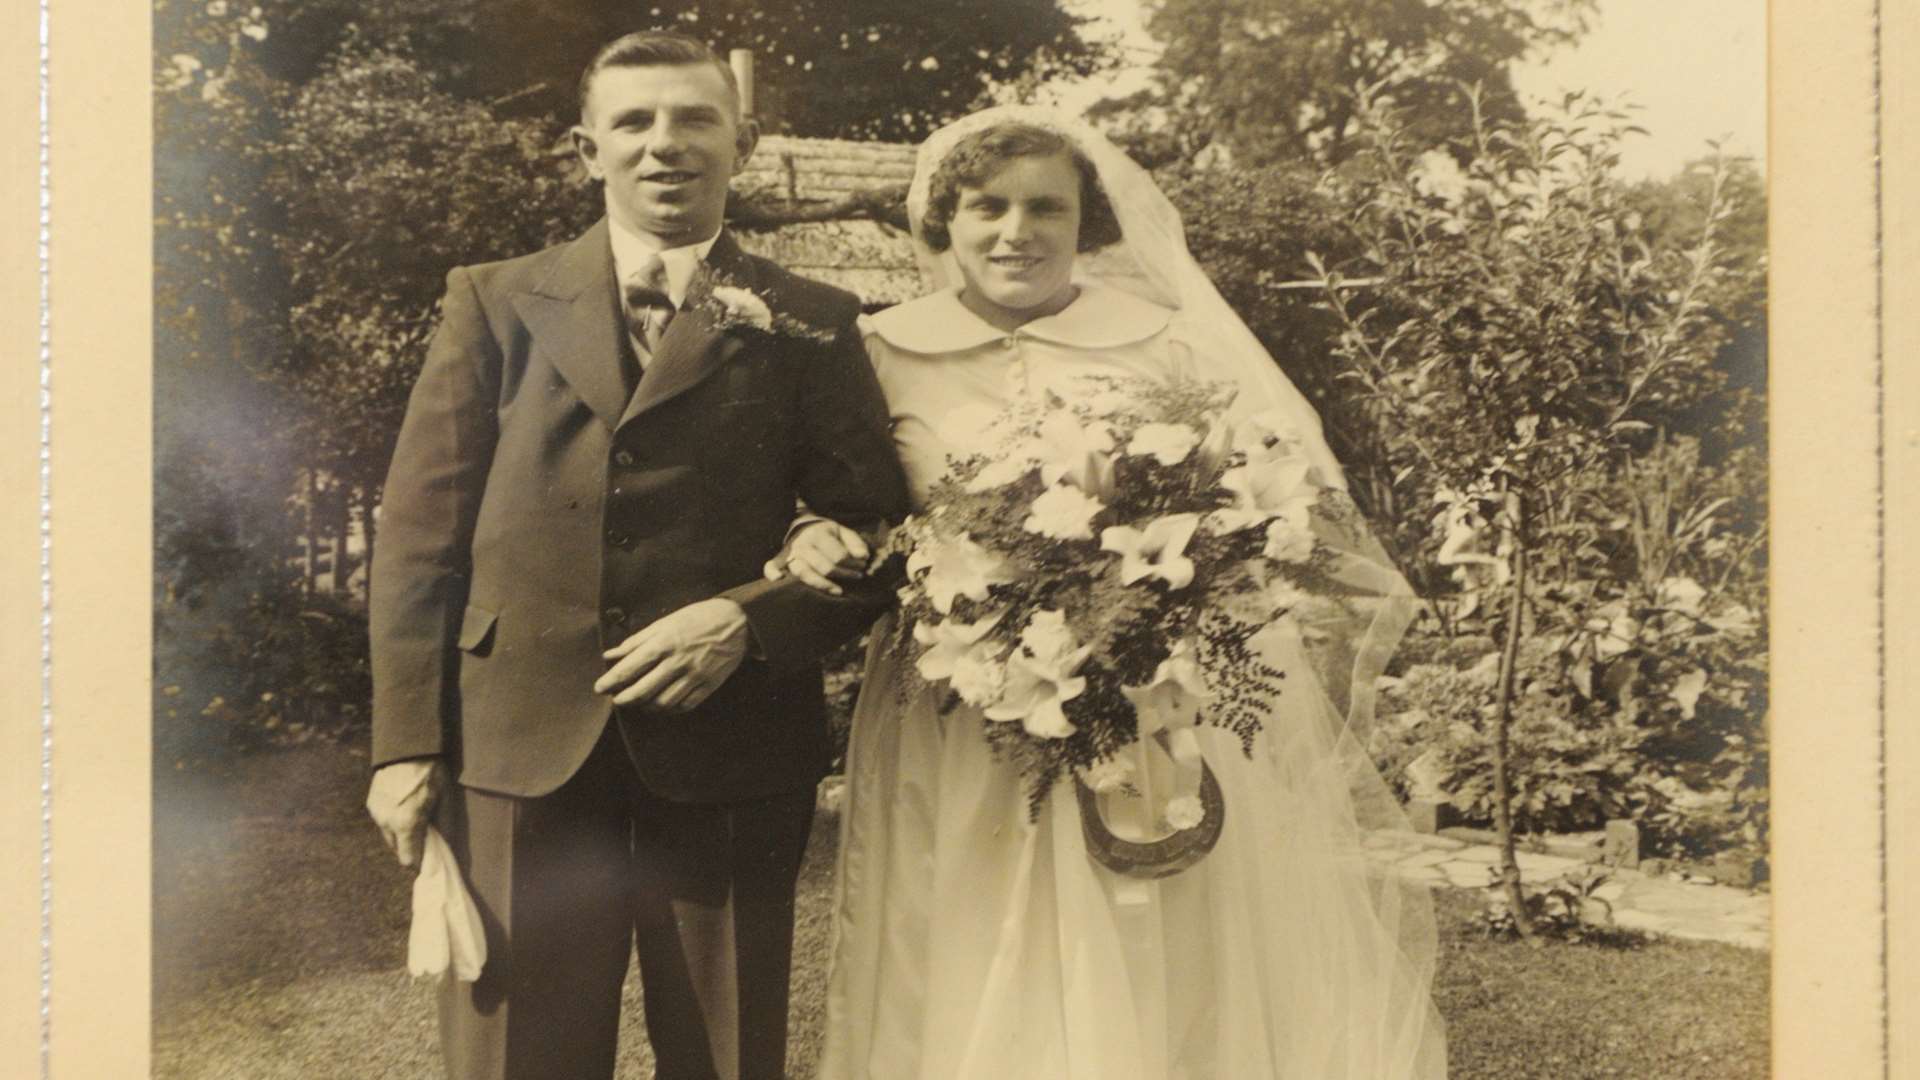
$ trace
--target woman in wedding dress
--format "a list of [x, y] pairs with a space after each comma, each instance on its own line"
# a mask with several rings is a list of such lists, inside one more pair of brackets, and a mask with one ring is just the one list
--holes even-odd
[[[1032, 815], [1022, 775], [990, 750], [979, 711], [964, 705], [942, 714], [942, 691], [914, 681], [887, 643], [908, 630], [889, 618], [876, 627], [847, 755], [827, 1039], [820, 1075], [828, 1080], [1425, 1080], [1446, 1074], [1442, 1030], [1429, 998], [1434, 946], [1430, 902], [1421, 887], [1402, 883], [1364, 855], [1364, 828], [1392, 823], [1397, 811], [1361, 745], [1377, 679], [1411, 611], [1409, 591], [1368, 536], [1315, 519], [1320, 538], [1340, 551], [1340, 597], [1298, 609], [1256, 640], [1285, 679], [1249, 754], [1232, 732], [1200, 725], [1196, 741], [1220, 792], [1225, 822], [1211, 852], [1171, 877], [1135, 876], [1096, 857], [1071, 778], [1062, 779]], [[1009, 107], [973, 115], [935, 134], [922, 149], [908, 203], [925, 269], [939, 290], [868, 319], [866, 339], [892, 414], [896, 444], [919, 504], [950, 462], [982, 449], [980, 418], [1030, 395], [1086, 395], [1085, 376], [1186, 377], [1233, 382], [1242, 429], [1278, 431], [1311, 459], [1315, 481], [1344, 499], [1344, 482], [1313, 412], [1188, 255], [1177, 214], [1148, 176], [1093, 130], [1045, 111]], [[815, 582], [856, 565], [861, 544], [827, 524], [799, 531], [786, 567]]]

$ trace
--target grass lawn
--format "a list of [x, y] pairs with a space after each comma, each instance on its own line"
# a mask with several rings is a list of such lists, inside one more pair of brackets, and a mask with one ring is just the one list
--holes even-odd
[[[363, 810], [365, 763], [337, 748], [318, 746], [248, 758], [227, 775], [164, 773], [156, 778], [154, 914], [154, 1077], [164, 1080], [411, 1080], [438, 1077], [431, 993], [403, 974], [409, 878], [386, 854]], [[1744, 1080], [1766, 1076], [1768, 956], [1728, 946], [1656, 941], [1633, 949], [1574, 946], [1535, 947], [1487, 941], [1471, 925], [1478, 898], [1447, 890], [1438, 895], [1442, 945], [1437, 1000], [1448, 1025], [1452, 1080], [1626, 1078], [1637, 1080]], [[793, 1003], [791, 1063], [796, 1080], [811, 1076], [821, 1034], [833, 835], [818, 828], [802, 875]], [[619, 1075], [625, 1080], [651, 1076], [632, 978]]]

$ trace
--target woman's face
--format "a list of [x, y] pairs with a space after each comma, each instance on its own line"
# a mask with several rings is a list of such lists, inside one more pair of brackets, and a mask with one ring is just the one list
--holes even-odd
[[1066, 154], [1012, 158], [978, 187], [962, 186], [948, 231], [963, 279], [963, 296], [984, 308], [991, 322], [1013, 325], [1059, 311], [1073, 299], [1071, 276], [1081, 222], [1080, 172]]

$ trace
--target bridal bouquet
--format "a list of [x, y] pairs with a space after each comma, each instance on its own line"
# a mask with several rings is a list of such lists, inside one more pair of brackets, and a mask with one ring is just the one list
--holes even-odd
[[[1218, 383], [1093, 379], [1087, 393], [1017, 406], [982, 424], [984, 452], [958, 462], [930, 494], [928, 508], [895, 530], [886, 551], [905, 557], [902, 632], [893, 645], [925, 682], [944, 685], [946, 711], [965, 703], [978, 709], [995, 752], [1022, 770], [1035, 814], [1055, 781], [1072, 775], [1083, 793], [1131, 791], [1138, 756], [1124, 751], [1153, 735], [1166, 747], [1197, 722], [1233, 730], [1249, 750], [1281, 689], [1283, 673], [1261, 661], [1256, 634], [1299, 631], [1286, 616], [1299, 606], [1339, 592], [1328, 571], [1330, 522], [1354, 512], [1349, 500], [1315, 484], [1297, 434], [1272, 413], [1230, 424], [1233, 389]], [[1179, 831], [1198, 825], [1202, 809], [1192, 797], [1167, 801], [1162, 825]]]

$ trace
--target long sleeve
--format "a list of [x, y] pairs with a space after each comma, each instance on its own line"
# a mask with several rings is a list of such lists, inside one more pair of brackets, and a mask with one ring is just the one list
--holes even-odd
[[410, 398], [384, 488], [381, 510], [381, 542], [376, 546], [370, 580], [370, 642], [374, 690], [372, 763], [375, 767], [399, 759], [446, 753], [457, 669], [456, 646], [470, 580], [471, 542], [498, 432], [496, 410], [501, 353], [487, 322], [473, 280], [465, 269], [449, 273], [441, 320]]
[[[801, 395], [801, 451], [797, 471], [797, 492], [811, 512], [868, 533], [905, 516], [908, 509], [906, 483], [890, 436], [887, 406], [850, 312], [834, 341], [813, 358], [805, 373]], [[813, 662], [866, 627], [895, 600], [892, 591], [880, 582], [862, 582], [839, 598], [819, 592], [790, 577], [775, 581], [755, 581], [722, 594], [742, 604], [761, 652], [776, 666], [795, 666]]]

